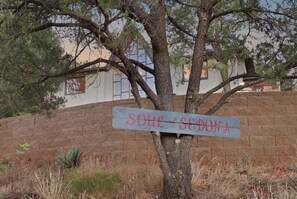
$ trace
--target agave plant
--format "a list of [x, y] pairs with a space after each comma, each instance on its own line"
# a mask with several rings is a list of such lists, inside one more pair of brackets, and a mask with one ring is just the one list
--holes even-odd
[[57, 153], [59, 159], [62, 166], [66, 168], [73, 168], [78, 167], [80, 163], [80, 159], [83, 152], [80, 148], [70, 148], [65, 154], [63, 150], [59, 150]]

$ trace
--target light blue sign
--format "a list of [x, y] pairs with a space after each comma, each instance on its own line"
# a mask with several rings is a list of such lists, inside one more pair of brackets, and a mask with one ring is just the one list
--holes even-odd
[[169, 133], [184, 134], [197, 135], [210, 136], [221, 137], [236, 138], [240, 138], [240, 132], [239, 128], [240, 122], [238, 118], [234, 118], [193, 114], [175, 112], [141, 109], [121, 107], [113, 107], [113, 119], [112, 124], [114, 128], [148, 131], [156, 131]]

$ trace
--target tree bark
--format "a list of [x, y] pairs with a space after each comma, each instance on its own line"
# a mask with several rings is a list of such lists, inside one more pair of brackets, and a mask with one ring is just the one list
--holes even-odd
[[[229, 78], [228, 73], [228, 69], [227, 71], [222, 69], [220, 69], [221, 79], [222, 77], [222, 82], [227, 80]], [[223, 88], [223, 92], [226, 93], [231, 90], [231, 86], [229, 82], [228, 84], [226, 84]]]
[[200, 89], [201, 75], [203, 66], [205, 47], [208, 34], [208, 32], [211, 20], [212, 10], [213, 4], [215, 2], [208, 0], [202, 0], [198, 11], [199, 23], [197, 29], [197, 36], [195, 40], [194, 51], [193, 50], [192, 63], [191, 72], [188, 86], [186, 95], [185, 110], [186, 113], [195, 113], [197, 108], [198, 102], [197, 104], [198, 100], [197, 97]]
[[[155, 146], [160, 159], [161, 169], [164, 175], [163, 182], [163, 189], [162, 198], [167, 199], [187, 199], [191, 198], [191, 182], [192, 178], [190, 160], [190, 149], [192, 137], [190, 136], [181, 136], [180, 138], [175, 134], [163, 133], [159, 136], [156, 136], [153, 132], [153, 138]], [[147, 24], [145, 27], [151, 39], [153, 54], [153, 58], [155, 74], [156, 90], [160, 101], [162, 105], [161, 107], [155, 107], [156, 109], [170, 111], [174, 111], [174, 106], [173, 89], [170, 71], [170, 64], [168, 46], [166, 32], [166, 11], [164, 2], [160, 1], [154, 5], [151, 10], [151, 24]]]
[[[192, 191], [191, 186], [192, 174], [190, 160], [190, 155], [192, 136], [188, 135], [179, 135], [162, 133], [161, 138], [162, 147], [164, 151], [163, 156], [159, 154], [162, 171], [164, 175], [164, 184], [162, 196], [163, 199], [188, 199], [192, 198]], [[196, 113], [197, 101], [193, 100], [193, 95], [199, 91], [204, 54], [207, 35], [210, 23], [211, 14], [211, 10], [214, 3], [213, 1], [203, 0], [198, 11], [199, 19], [199, 24], [197, 28], [198, 36], [196, 37], [192, 62], [193, 65], [191, 71], [185, 105], [185, 113]], [[155, 40], [151, 36], [154, 55], [154, 60], [156, 76], [156, 83], [159, 77], [159, 83], [163, 83], [159, 90], [156, 84], [158, 96], [160, 92], [160, 100], [164, 102], [164, 106], [165, 110], [169, 110], [173, 108], [173, 99], [172, 92], [165, 91], [164, 89], [172, 89], [172, 85], [166, 87], [166, 75], [171, 75], [162, 70], [165, 68], [169, 69], [171, 67], [164, 67], [164, 58], [165, 58], [169, 65], [169, 56], [163, 57], [166, 54], [161, 54], [163, 48], [160, 46], [160, 40], [152, 41]], [[164, 28], [163, 30], [157, 34], [159, 38], [164, 36], [164, 43], [166, 40], [166, 32]], [[158, 26], [163, 28], [163, 24]], [[162, 66], [157, 63], [161, 63], [163, 61]], [[160, 13], [160, 9], [158, 9], [158, 13]], [[156, 48], [154, 48], [154, 44], [156, 44]]]
[[162, 198], [167, 199], [187, 199], [192, 198], [191, 184], [192, 176], [190, 161], [190, 153], [192, 136], [182, 136], [178, 138], [173, 134], [167, 134], [166, 136], [162, 136], [161, 141], [166, 153], [166, 157], [169, 167], [169, 176], [164, 176], [163, 186], [163, 191]]

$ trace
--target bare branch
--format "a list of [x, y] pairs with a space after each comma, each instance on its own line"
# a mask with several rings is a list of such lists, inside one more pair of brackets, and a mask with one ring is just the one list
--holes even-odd
[[[138, 70], [134, 67], [132, 67], [128, 66], [128, 71], [130, 70], [135, 78], [138, 84], [143, 90], [151, 100], [155, 106], [156, 107], [160, 109], [162, 108], [162, 106], [159, 98], [152, 90], [144, 80], [141, 75], [140, 75]], [[127, 65], [128, 64], [124, 65], [127, 66]], [[129, 77], [128, 75], [127, 77]]]
[[234, 80], [246, 77], [254, 77], [260, 79], [258, 78], [262, 78], [261, 77], [254, 74], [242, 74], [238, 75], [231, 77], [226, 80], [222, 82], [218, 85], [215, 87], [209, 90], [209, 91], [202, 95], [202, 97], [198, 100], [197, 104], [198, 106], [202, 104], [210, 95], [222, 88], [226, 85], [232, 81], [234, 81]]
[[210, 110], [205, 113], [205, 115], [211, 115], [215, 113], [220, 108], [225, 104], [227, 99], [233, 94], [238, 91], [242, 90], [244, 88], [251, 87], [249, 86], [255, 85], [263, 81], [263, 79], [258, 79], [258, 80], [251, 82], [247, 83], [244, 85], [240, 85], [232, 89], [223, 95], [219, 100], [216, 105], [213, 106]]
[[293, 16], [289, 15], [285, 13], [278, 12], [270, 10], [262, 9], [264, 8], [250, 7], [245, 7], [247, 8], [235, 9], [234, 9], [223, 11], [220, 13], [216, 14], [211, 17], [211, 21], [213, 21], [213, 20], [221, 17], [226, 15], [240, 13], [244, 13], [248, 15], [248, 16], [252, 16], [248, 13], [252, 11], [253, 11], [261, 13], [265, 13], [277, 15], [282, 16], [284, 16], [290, 19], [296, 20], [297, 18]]
[[27, 34], [30, 33], [36, 32], [47, 29], [51, 27], [82, 27], [81, 24], [77, 23], [57, 23], [49, 22], [44, 24], [43, 24], [39, 26], [32, 28], [30, 28], [26, 31], [17, 33], [7, 38], [3, 39], [0, 40], [0, 41], [4, 40], [15, 39], [22, 36]]
[[216, 6], [221, 0], [213, 0], [212, 3], [212, 7]]
[[[141, 98], [141, 96], [138, 89], [137, 82], [135, 80], [131, 81], [133, 80], [129, 80], [131, 83], [130, 82], [131, 86], [131, 92], [133, 95], [137, 104], [138, 104], [139, 108], [145, 108], [145, 104], [143, 102]], [[129, 77], [131, 77], [130, 75]]]
[[[161, 102], [159, 98], [148, 85], [144, 80], [137, 69], [136, 68], [129, 59], [128, 59], [123, 50], [119, 49], [118, 48], [117, 56], [122, 62], [122, 63], [126, 68], [127, 73], [126, 74], [130, 82], [130, 84], [133, 84], [134, 79], [143, 90], [151, 100], [155, 106], [156, 107], [161, 108]], [[129, 76], [133, 76], [133, 78], [131, 77]]]
[[289, 15], [288, 14], [274, 11], [262, 9], [256, 9], [255, 11], [264, 13], [273, 14], [286, 17], [290, 19], [297, 20], [297, 18], [293, 16]]
[[160, 166], [165, 178], [169, 179], [171, 174], [170, 175], [170, 170], [166, 156], [166, 153], [162, 144], [160, 137], [161, 137], [160, 132], [151, 132], [151, 133], [155, 147], [159, 157], [160, 161]]
[[153, 75], [155, 75], [155, 73], [154, 69], [150, 68], [142, 63], [138, 61], [131, 59], [129, 59], [130, 62], [139, 67], [143, 70]]
[[247, 7], [249, 8], [235, 9], [234, 9], [223, 11], [220, 13], [216, 14], [211, 17], [211, 21], [212, 21], [223, 16], [231, 14], [241, 13], [243, 13], [241, 12], [246, 13], [250, 11], [254, 10], [254, 7]]
[[81, 65], [75, 68], [68, 70], [66, 70], [60, 73], [51, 75], [46, 75], [46, 77], [60, 77], [72, 74], [79, 73], [83, 72], [83, 69], [87, 69], [86, 68], [91, 66], [102, 62], [108, 63], [111, 64], [106, 66], [107, 67], [98, 67], [97, 70], [98, 72], [105, 71], [109, 71], [111, 69], [110, 65], [117, 67], [118, 69], [123, 70], [123, 67], [121, 66], [117, 63], [113, 61], [107, 60], [102, 58], [98, 58], [98, 59], [91, 61], [87, 63]]
[[297, 79], [297, 76], [295, 75], [291, 75], [293, 76], [282, 76], [281, 79]]

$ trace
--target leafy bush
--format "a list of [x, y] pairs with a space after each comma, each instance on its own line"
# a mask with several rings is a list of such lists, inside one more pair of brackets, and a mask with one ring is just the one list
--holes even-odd
[[80, 148], [72, 148], [67, 151], [65, 154], [63, 150], [59, 150], [57, 154], [59, 159], [62, 166], [66, 168], [74, 168], [78, 167], [80, 163], [80, 159], [83, 152]]
[[97, 196], [111, 196], [114, 192], [115, 194], [116, 185], [119, 181], [120, 177], [119, 174], [115, 173], [99, 172], [95, 172], [90, 174], [86, 174], [81, 176], [75, 173], [71, 173], [70, 178], [70, 182], [69, 186], [70, 192], [76, 195], [83, 193], [86, 193], [90, 195]]
[[30, 144], [28, 143], [20, 143], [19, 146], [21, 148], [16, 150], [16, 154], [19, 155], [23, 154], [29, 150], [30, 146]]

